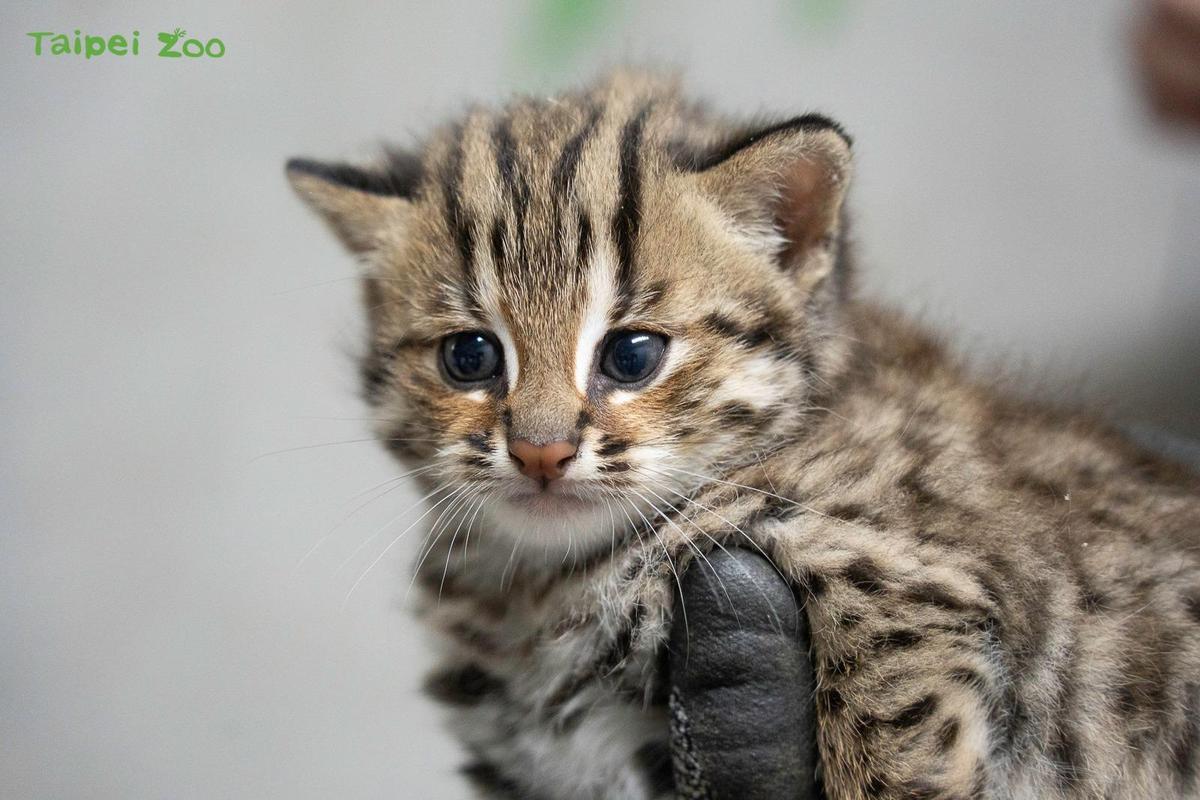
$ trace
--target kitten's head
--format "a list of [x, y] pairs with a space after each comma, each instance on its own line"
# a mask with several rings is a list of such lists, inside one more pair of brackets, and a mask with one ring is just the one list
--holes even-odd
[[839, 264], [841, 205], [849, 175], [849, 142], [836, 124], [813, 114], [769, 126], [720, 125], [653, 80], [624, 75], [581, 93], [544, 100], [524, 99], [498, 111], [477, 110], [431, 137], [416, 155], [393, 153], [374, 169], [294, 159], [287, 167], [293, 186], [362, 262], [370, 340], [362, 374], [385, 443], [438, 491], [446, 509], [481, 511], [493, 530], [550, 547], [608, 542], [634, 522], [670, 509], [706, 478], [757, 459], [802, 429], [803, 416], [840, 356], [839, 313], [846, 279]]

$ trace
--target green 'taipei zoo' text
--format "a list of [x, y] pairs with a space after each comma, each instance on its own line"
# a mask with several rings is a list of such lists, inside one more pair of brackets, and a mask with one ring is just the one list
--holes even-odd
[[[129, 37], [120, 34], [108, 36], [86, 35], [76, 28], [73, 35], [48, 31], [39, 31], [26, 33], [34, 40], [34, 55], [39, 56], [47, 53], [54, 56], [75, 55], [89, 59], [103, 55], [124, 56], [140, 56], [140, 32], [135, 29]], [[204, 41], [198, 38], [187, 38], [187, 32], [179, 27], [170, 32], [158, 32], [157, 37], [159, 45], [157, 56], [167, 58], [222, 58], [227, 51], [223, 40], [214, 37]]]

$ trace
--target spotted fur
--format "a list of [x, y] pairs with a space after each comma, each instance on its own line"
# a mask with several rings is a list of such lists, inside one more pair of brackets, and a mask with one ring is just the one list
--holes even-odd
[[[679, 572], [717, 546], [761, 548], [793, 584], [812, 628], [823, 782], [829, 798], [1168, 798], [1200, 795], [1200, 484], [1195, 475], [1148, 455], [1086, 416], [1033, 406], [964, 373], [928, 333], [852, 296], [841, 203], [849, 177], [850, 141], [836, 124], [816, 114], [756, 125], [731, 122], [683, 99], [670, 81], [623, 72], [582, 91], [472, 111], [424, 141], [418, 152], [365, 168], [295, 160], [288, 168], [294, 185], [362, 260], [370, 339], [362, 375], [383, 443], [420, 474], [432, 508], [416, 574], [426, 596], [418, 611], [443, 642], [443, 666], [428, 679], [428, 694], [446, 704], [471, 761], [463, 773], [485, 796], [530, 798], [669, 797], [667, 682], [662, 667]], [[504, 347], [505, 374], [486, 389], [456, 390], [439, 371], [439, 343], [449, 333], [488, 330]], [[643, 387], [613, 386], [596, 367], [605, 336], [619, 329], [653, 330], [670, 338], [663, 365]], [[566, 475], [547, 490], [520, 476], [505, 447], [514, 436], [537, 443], [568, 439], [579, 447]]]

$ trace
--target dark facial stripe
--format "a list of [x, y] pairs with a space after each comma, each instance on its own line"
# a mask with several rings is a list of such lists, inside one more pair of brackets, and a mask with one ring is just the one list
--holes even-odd
[[516, 146], [512, 134], [510, 118], [504, 117], [497, 121], [492, 131], [497, 169], [506, 188], [511, 188], [516, 176]]
[[645, 123], [651, 106], [646, 105], [624, 125], [620, 143], [619, 160], [619, 193], [618, 206], [613, 218], [612, 227], [618, 254], [618, 294], [623, 298], [626, 308], [631, 301], [631, 287], [635, 252], [640, 226], [641, 176], [640, 149]]
[[531, 192], [525, 177], [521, 173], [517, 155], [516, 143], [513, 137], [510, 118], [505, 117], [496, 124], [493, 130], [496, 164], [503, 188], [508, 191], [514, 216], [514, 234], [517, 244], [516, 258], [522, 262], [526, 261], [525, 232], [525, 218], [530, 200]]
[[486, 454], [490, 454], [492, 449], [488, 439], [488, 435], [485, 433], [476, 432], [467, 435], [464, 440], [468, 446], [479, 453]]
[[565, 200], [572, 187], [584, 147], [594, 130], [601, 115], [601, 107], [594, 107], [581, 128], [567, 142], [562, 150], [554, 168], [552, 181], [555, 193], [558, 197]]
[[491, 234], [491, 244], [492, 256], [498, 275], [503, 276], [506, 261], [505, 254], [505, 248], [506, 226], [504, 219], [500, 218], [496, 218], [493, 222]]
[[478, 307], [478, 298], [474, 265], [474, 236], [471, 224], [461, 204], [460, 196], [463, 173], [463, 150], [462, 139], [463, 131], [461, 125], [456, 132], [456, 142], [443, 176], [442, 186], [446, 216], [461, 259], [464, 275], [464, 298], [468, 307], [473, 308]]
[[[582, 126], [565, 144], [553, 169], [551, 176], [552, 195], [555, 205], [554, 228], [554, 241], [558, 243], [564, 259], [570, 259], [570, 253], [563, 234], [564, 220], [575, 205], [573, 190], [575, 178], [583, 151], [602, 113], [601, 107], [595, 105]], [[591, 230], [590, 221], [581, 210], [578, 215], [579, 219], [579, 238], [575, 254], [575, 263], [577, 267], [585, 264], [590, 246]]]
[[647, 314], [655, 310], [667, 295], [667, 284], [661, 281], [657, 281], [639, 291], [635, 299], [634, 306], [639, 314]]
[[602, 458], [609, 458], [623, 453], [629, 448], [630, 442], [604, 435], [599, 441], [599, 445], [596, 451], [597, 455]]
[[592, 231], [590, 220], [586, 213], [580, 212], [578, 220], [579, 235], [576, 254], [576, 267], [582, 271], [590, 260]]
[[704, 325], [715, 333], [733, 340], [751, 349], [773, 340], [772, 333], [766, 321], [759, 321], [747, 327], [722, 314], [714, 312], [705, 316], [703, 320]]
[[462, 461], [466, 466], [482, 470], [487, 470], [491, 468], [492, 464], [486, 457], [479, 455], [470, 455], [463, 458]]

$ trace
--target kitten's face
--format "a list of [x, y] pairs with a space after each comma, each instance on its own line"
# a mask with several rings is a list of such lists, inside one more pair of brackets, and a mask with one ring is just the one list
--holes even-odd
[[[836, 288], [832, 275], [837, 214], [824, 195], [842, 192], [845, 142], [826, 126], [808, 120], [769, 138], [786, 139], [782, 154], [755, 143], [712, 158], [708, 169], [682, 169], [663, 144], [678, 121], [660, 106], [578, 102], [571, 104], [525, 103], [497, 116], [479, 113], [428, 146], [419, 169], [389, 177], [405, 189], [395, 196], [363, 173], [293, 162], [292, 181], [329, 218], [348, 245], [363, 255], [371, 345], [364, 372], [383, 441], [425, 481], [448, 515], [479, 514], [491, 530], [539, 547], [589, 549], [678, 506], [690, 490], [721, 469], [750, 463], [799, 427], [829, 347]], [[797, 202], [806, 206], [795, 223], [785, 216]]]

